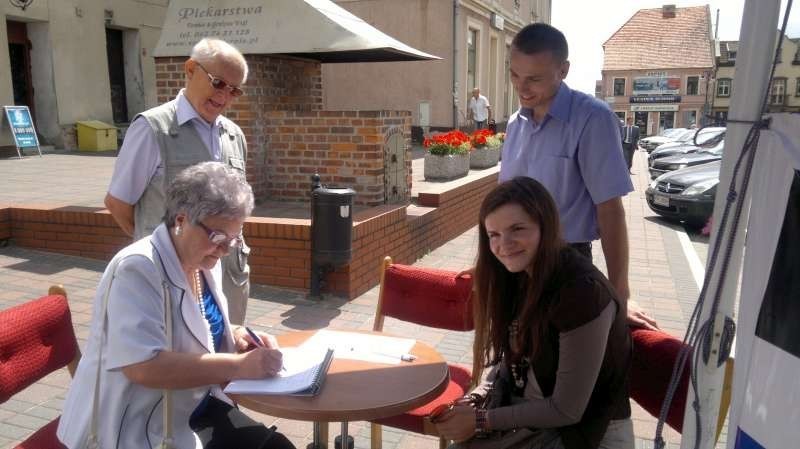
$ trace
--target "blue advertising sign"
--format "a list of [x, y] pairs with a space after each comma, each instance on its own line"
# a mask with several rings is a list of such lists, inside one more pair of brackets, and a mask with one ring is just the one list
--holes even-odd
[[17, 148], [39, 147], [39, 143], [28, 106], [4, 106], [5, 113], [13, 134]]

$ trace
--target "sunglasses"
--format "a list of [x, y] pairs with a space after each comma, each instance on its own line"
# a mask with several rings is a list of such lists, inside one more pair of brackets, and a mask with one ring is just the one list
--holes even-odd
[[197, 224], [207, 233], [208, 239], [210, 242], [218, 246], [233, 248], [241, 246], [242, 242], [242, 237], [241, 233], [234, 237], [230, 237], [224, 232], [213, 230], [208, 227], [203, 223], [198, 221]]
[[209, 71], [204, 68], [199, 62], [195, 61], [196, 64], [205, 72], [209, 79], [211, 86], [215, 89], [219, 90], [223, 90], [227, 89], [231, 96], [236, 97], [242, 96], [244, 92], [241, 88], [229, 84], [225, 81], [212, 75]]

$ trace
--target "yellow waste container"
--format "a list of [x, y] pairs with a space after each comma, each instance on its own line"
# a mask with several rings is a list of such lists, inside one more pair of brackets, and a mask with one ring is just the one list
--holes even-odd
[[77, 121], [77, 128], [78, 148], [82, 151], [96, 151], [115, 150], [118, 148], [117, 143], [117, 128], [113, 126], [97, 120], [90, 120], [86, 121]]

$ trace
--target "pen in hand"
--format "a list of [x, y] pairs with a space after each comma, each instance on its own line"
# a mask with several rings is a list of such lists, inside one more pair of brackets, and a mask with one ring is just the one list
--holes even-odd
[[[247, 326], [243, 326], [249, 335], [255, 345], [261, 347], [266, 347], [261, 339], [252, 329]], [[286, 371], [286, 368], [282, 365], [280, 371]]]

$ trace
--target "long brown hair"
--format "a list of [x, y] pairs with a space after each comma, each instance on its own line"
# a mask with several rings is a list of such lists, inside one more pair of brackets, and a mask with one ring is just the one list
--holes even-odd
[[[475, 277], [477, 294], [474, 299], [475, 341], [473, 357], [473, 378], [480, 378], [483, 368], [498, 363], [508, 351], [508, 327], [516, 317], [519, 323], [518, 342], [521, 353], [512, 356], [533, 355], [537, 352], [537, 343], [544, 330], [544, 322], [548, 311], [550, 299], [545, 293], [546, 286], [559, 264], [560, 252], [564, 245], [561, 235], [558, 211], [554, 201], [543, 185], [534, 179], [523, 177], [518, 177], [496, 186], [483, 200], [479, 217], [479, 243]], [[529, 269], [516, 273], [510, 273], [491, 251], [485, 221], [487, 216], [502, 206], [515, 203], [523, 208], [540, 228], [540, 243]]]

